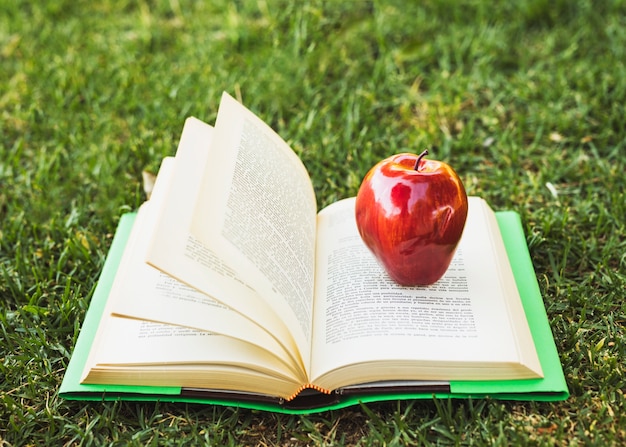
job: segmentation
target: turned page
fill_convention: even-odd
[[[484,202],[477,198],[470,198],[469,214],[463,236],[453,261],[444,277],[430,287],[401,287],[392,281],[365,246],[358,233],[354,216],[354,199],[346,199],[330,206],[320,212],[318,219],[318,250],[312,369],[313,380],[324,373],[348,365],[389,360],[417,361],[445,365],[451,362],[467,362],[477,365],[492,363],[504,364],[521,362],[515,331],[510,323],[504,289],[500,282],[499,268],[485,218]],[[527,327],[520,335],[527,338],[531,335]],[[530,366],[538,368],[538,361]]]
[[[171,189],[166,210],[162,214],[148,259],[153,265],[255,321],[298,356],[303,368],[309,360],[312,311],[316,214],[316,204],[312,185],[303,164],[286,143],[258,118],[228,95],[224,93],[210,141],[210,149],[198,158],[183,170]],[[184,150],[188,142],[182,141],[178,151]],[[191,177],[199,179],[192,186]]]
[[[302,368],[303,362],[288,329],[281,319],[259,296],[255,289],[240,278],[235,268],[224,261],[222,253],[217,251],[209,244],[203,243],[190,231],[204,175],[210,175],[207,168],[212,148],[213,127],[194,118],[188,118],[185,123],[176,154],[174,167],[164,197],[148,234],[149,240],[144,259],[151,266],[162,272],[161,281],[175,283],[177,288],[186,285],[200,293],[195,293],[191,290],[180,290],[182,299],[162,299],[154,305],[149,297],[142,295],[133,300],[121,302],[117,312],[124,315],[166,323],[190,326],[214,332],[223,333],[221,329],[213,324],[216,318],[241,338],[263,340],[269,336],[284,347],[293,361]],[[220,306],[234,311],[254,323],[266,333],[266,337],[258,337],[258,331],[245,324],[230,324],[229,320],[220,318]],[[223,194],[226,189],[222,188],[214,194]]]
[[[204,182],[201,186],[191,230],[202,243],[209,244],[224,257],[226,263],[237,267],[239,277],[248,284],[252,284],[263,299],[285,322],[298,346],[305,362],[309,360],[315,261],[316,201],[311,181],[302,162],[289,146],[266,124],[225,92],[222,97],[214,131],[213,148]]]
[[[115,338],[107,334],[101,344],[96,341],[94,351],[100,352],[102,347],[120,351],[120,358],[127,356],[146,359],[145,362],[164,362],[163,355],[173,355],[171,359],[166,361],[175,362],[178,357],[190,362],[199,357],[207,360],[219,361],[224,358],[222,351],[230,349],[234,346],[249,346],[240,352],[247,355],[251,352],[258,353],[247,358],[250,363],[261,362],[271,354],[293,372],[297,364],[281,344],[263,329],[245,317],[213,299],[165,274],[144,262],[145,251],[149,241],[150,229],[154,224],[168,186],[171,182],[171,174],[176,162],[175,158],[166,158],[163,162],[150,200],[139,209],[106,304],[98,334],[97,340],[103,340],[99,333],[113,321],[123,319],[150,322],[160,322],[200,330],[205,333],[219,334],[225,337],[213,336],[210,341],[214,345],[228,337],[239,341],[227,341],[223,349],[196,352],[197,345],[183,342],[178,347],[175,353],[168,352],[159,340],[143,337],[136,330],[121,334],[126,343],[115,344]],[[172,327],[168,340],[188,340],[173,336],[182,334]],[[132,341],[142,344],[141,354],[134,352]],[[121,328],[132,328],[131,323],[116,323],[117,331]],[[104,361],[98,353],[98,362]]]

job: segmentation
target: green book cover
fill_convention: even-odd
[[[278,399],[258,397],[238,393],[206,394],[201,391],[185,390],[178,387],[166,387],[80,384],[80,379],[105,306],[112,283],[135,218],[135,213],[126,214],[121,219],[95,291],[59,392],[62,397],[73,400],[117,400],[185,402],[227,405],[285,413],[309,413],[341,408],[364,402],[372,402],[388,400],[446,398],[475,398],[488,397],[496,399],[549,401],[564,400],[569,395],[562,368],[526,243],[520,217],[513,211],[496,212],[498,222],[544,373],[544,378],[540,379],[500,381],[454,381],[443,387],[427,387],[422,391],[396,389],[392,388],[385,392],[375,391],[368,394],[338,394],[316,401],[317,396],[312,396],[297,403],[285,403]]]

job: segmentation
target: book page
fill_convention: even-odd
[[[200,390],[227,390],[287,397],[295,393],[306,380],[300,369],[294,369],[277,358],[251,344],[234,338],[195,329],[112,316],[108,315],[100,321],[96,340],[98,349],[92,349],[80,379],[81,384],[123,384],[127,386],[147,386],[196,388]]]
[[[505,268],[499,268],[498,271],[500,278],[500,283],[507,292],[506,296],[510,299],[504,300],[508,310],[509,323],[516,336],[515,340],[517,344],[518,353],[522,362],[530,368],[537,371],[541,371],[542,369],[530,330],[530,324],[527,318],[513,272],[506,259],[498,264]],[[500,235],[500,229],[495,215],[487,205],[482,208],[489,234]],[[491,239],[493,252],[499,253],[501,259],[507,258],[507,253],[502,237],[495,237]]]
[[[117,369],[151,365],[159,366],[165,371],[175,365],[201,365],[208,370],[213,366],[225,365],[246,368],[296,383],[302,383],[303,378],[276,357],[258,349],[252,344],[233,338],[213,333],[183,327],[117,317],[108,317],[102,329],[101,339],[107,341],[100,344],[96,355],[92,357],[90,367],[85,373],[84,383],[90,383],[89,370],[110,367]],[[168,386],[175,384],[185,386],[175,374],[163,374],[159,385]]]
[[[514,334],[510,324],[504,290],[499,281],[498,264],[493,252],[482,200],[470,197],[469,213],[463,236],[450,268],[441,280],[429,287],[401,287],[391,280],[363,243],[358,233],[354,216],[354,199],[348,199],[335,203],[320,212],[318,220],[318,253],[312,370],[313,379],[337,368],[371,362],[381,365],[384,361],[419,362],[430,365],[448,365],[468,362],[473,365],[518,363],[520,359]]]
[[[145,261],[179,282],[201,292],[201,298],[174,300],[149,308],[155,321],[192,326],[191,321],[195,319],[197,324],[206,321],[205,327],[193,326],[217,332],[209,326],[207,315],[217,303],[235,311],[249,320],[254,322],[288,351],[289,355],[304,369],[302,358],[295,341],[281,314],[260,295],[256,287],[242,273],[242,266],[233,262],[228,253],[233,247],[217,246],[209,241],[210,237],[198,237],[191,230],[197,212],[210,219],[219,215],[211,205],[201,200],[201,190],[205,177],[212,177],[223,170],[220,164],[213,165],[211,156],[213,149],[213,128],[197,119],[189,117],[186,121],[176,155],[176,164],[163,203],[155,219],[154,227],[146,250]],[[233,324],[231,328],[247,339],[255,338],[258,334],[246,330],[246,325]],[[227,195],[230,187],[223,185],[204,194],[219,196]],[[132,313],[136,315],[144,314],[145,304],[141,306],[137,305]],[[124,314],[131,314],[130,309],[125,309]]]
[[[291,364],[294,368],[297,363],[289,354],[285,347],[266,331],[249,319],[212,298],[184,284],[144,262],[143,255],[149,241],[150,226],[154,224],[154,214],[151,209],[152,203],[148,202],[139,210],[137,218],[129,239],[128,249],[124,254],[110,296],[108,306],[108,315],[182,326],[223,335],[247,342]],[[188,356],[195,354],[185,350],[185,346],[181,346],[181,352]],[[165,308],[167,315],[163,315]],[[187,312],[191,308],[193,312]]]
[[[253,286],[261,298],[283,321],[292,335],[305,363],[309,361],[315,260],[316,203],[311,181],[300,159],[279,136],[257,117],[228,95],[223,94],[214,132],[211,155],[208,160],[194,211],[191,233],[200,242],[220,254],[225,263],[237,271],[237,276],[244,282]],[[258,309],[246,303],[237,304],[234,297],[228,300],[227,305],[255,315]]]
[[[163,273],[144,262],[144,255],[150,240],[150,229],[154,224],[175,163],[174,158],[166,158],[162,164],[151,199],[139,209],[106,304],[103,320],[117,316],[155,322],[163,322],[227,336],[247,343],[254,346],[265,355],[271,355],[288,364],[295,370],[298,364],[278,341],[254,322],[215,300]],[[191,358],[196,355],[190,346],[182,344],[179,348],[182,355]],[[119,355],[140,355],[130,351]],[[167,315],[163,316],[165,308]],[[189,313],[190,307],[194,312]],[[102,344],[109,344],[108,340]]]

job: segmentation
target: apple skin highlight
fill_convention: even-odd
[[[455,171],[447,164],[439,161],[423,159],[423,155],[403,153],[395,155],[379,162],[364,177],[356,199],[355,213],[358,230],[364,242],[394,281],[405,286],[423,286],[433,284],[445,274],[453,257],[462,234],[467,216],[468,204],[465,188]]]

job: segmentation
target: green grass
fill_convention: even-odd
[[[626,439],[625,361],[626,279],[626,123],[626,6],[620,1],[523,0],[512,2],[431,0],[425,1],[148,1],[1,1],[0,7],[0,445],[163,445],[207,442],[273,445],[299,444],[424,445],[625,445]],[[470,193],[485,197],[495,209],[514,209],[522,215],[530,250],[572,397],[560,403],[515,403],[491,401],[429,401],[374,404],[310,416],[286,416],[218,407],[156,403],[80,403],[61,400],[57,393],[119,216],[143,202],[141,170],[156,170],[162,157],[174,153],[185,116],[193,115],[212,123],[223,89],[239,97],[292,145],[309,169],[321,206],[356,193],[361,177],[377,160],[396,152],[430,149],[434,156],[455,166]]]

